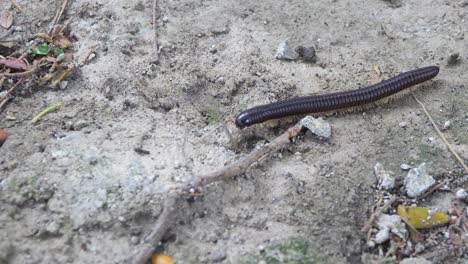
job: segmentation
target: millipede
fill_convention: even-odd
[[[254,107],[241,112],[236,118],[235,123],[238,128],[243,128],[270,120],[298,115],[328,112],[349,108],[363,106],[374,102],[397,93],[410,87],[432,79],[439,73],[439,67],[435,66],[430,66],[401,73],[394,77],[373,85],[355,90],[312,96],[307,96],[294,98]]]

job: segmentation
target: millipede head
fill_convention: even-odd
[[[251,125],[250,113],[248,112],[241,112],[237,117],[235,121],[236,126],[240,129],[244,128]]]

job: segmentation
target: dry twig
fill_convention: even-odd
[[[464,162],[458,155],[449,143],[438,127],[435,123],[431,116],[427,110],[424,104],[416,97],[414,93],[412,93],[413,98],[415,99],[422,108],[426,115],[429,119],[435,129],[440,137],[441,137],[451,153],[452,153],[462,166],[464,169],[466,174],[467,172],[468,174],[468,168],[465,164]]]
[[[84,66],[83,65],[87,62],[88,62],[89,57],[95,52],[98,46],[99,45],[95,45],[91,47],[88,50],[88,51],[81,61],[79,62],[78,67]]]
[[[32,67],[30,70],[22,72],[12,73],[0,73],[0,76],[3,77],[3,76],[8,77],[13,77],[17,76],[24,77],[29,76],[36,72],[40,69],[40,65],[39,65]]]
[[[163,211],[156,222],[152,229],[152,232],[144,239],[143,244],[140,246],[132,259],[132,263],[137,264],[142,264],[147,263],[153,253],[154,249],[158,244],[171,226],[175,217],[175,213],[174,212],[177,206],[178,197],[174,194],[170,194],[166,199],[164,204]]]
[[[16,89],[19,85],[20,84],[26,79],[22,78],[14,84],[7,92],[4,96],[0,97],[0,110],[2,109],[3,105],[7,102],[9,97]]]
[[[157,27],[156,23],[157,23],[156,17],[157,9],[159,5],[158,0],[153,0],[153,10],[152,17],[154,36],[153,42],[154,48],[153,56],[154,56],[153,62],[156,63],[160,62],[159,61],[159,56],[158,37]]]
[[[193,195],[193,190],[197,190],[208,184],[228,179],[229,178],[243,174],[250,166],[266,155],[278,150],[289,144],[291,139],[296,137],[301,132],[302,128],[301,121],[290,128],[271,142],[259,148],[255,149],[245,157],[231,164],[213,172],[197,177],[197,180],[192,184],[187,185],[180,188],[181,192],[170,193],[165,203],[163,212],[158,219],[151,232],[145,239],[138,251],[132,258],[132,263],[137,264],[143,264],[147,262],[153,252],[154,248],[158,245],[163,236],[172,225],[175,216],[174,212],[179,197],[183,195]]]
[[[18,5],[15,0],[11,0],[11,3],[20,11],[18,12],[23,12],[23,8],[22,10],[21,6]]]
[[[435,185],[430,189],[424,193],[417,197],[415,198],[419,200],[424,198],[428,196],[433,193],[433,192],[438,190],[449,182],[447,181],[449,180],[445,180]]]
[[[373,225],[375,221],[384,211],[388,209],[388,207],[396,201],[397,197],[394,195],[379,209],[374,212],[366,223],[361,230],[361,232],[366,233],[368,232]]]
[[[68,0],[64,0],[60,9],[58,10],[57,11],[55,16],[51,23],[50,27],[48,31],[48,35],[50,35],[52,32],[54,27],[60,20],[68,4]]]

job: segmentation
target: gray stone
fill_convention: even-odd
[[[408,196],[413,198],[418,196],[422,194],[432,186],[435,182],[432,176],[428,175],[426,171],[426,164],[422,163],[419,167],[411,169],[408,174],[404,181],[405,186]]]
[[[445,130],[449,129],[451,125],[451,120],[450,122],[449,120],[445,122],[442,128],[444,130]]]
[[[68,85],[68,81],[61,81],[59,84],[60,89],[65,90]]]
[[[316,59],[315,50],[313,47],[307,47],[299,46],[295,48],[295,50],[299,55],[301,60],[309,62],[315,62]]]
[[[405,164],[404,163],[400,165],[400,169],[404,171],[408,171],[413,167],[409,166],[411,165]]]
[[[73,128],[75,131],[79,131],[86,127],[88,127],[90,125],[89,122],[83,120],[79,120],[73,124]]]
[[[310,116],[307,116],[301,120],[301,125],[307,128],[311,133],[323,138],[328,139],[331,137],[331,127],[329,123],[325,121],[321,118],[314,118]]]
[[[211,252],[211,253],[209,257],[211,261],[213,261],[215,263],[223,261],[223,260],[227,258],[225,250],[222,248],[218,248]]]
[[[378,184],[379,189],[390,190],[394,188],[395,184],[395,179],[394,174],[392,171],[388,171],[383,168],[382,164],[378,163],[374,166],[374,172],[377,178],[379,183]]]
[[[401,220],[401,218],[397,215],[391,215],[383,214],[378,218],[377,223],[377,225],[381,231],[387,229],[394,234],[398,236],[405,241],[408,236],[407,231],[405,225]]]
[[[290,47],[287,39],[280,43],[280,44],[278,47],[275,57],[280,60],[296,60],[299,58],[299,54],[292,48]]]
[[[463,189],[459,189],[456,193],[456,198],[462,201],[464,201],[468,200],[468,193]]]

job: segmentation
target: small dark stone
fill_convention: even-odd
[[[402,1],[400,0],[384,0],[382,1],[387,2],[388,5],[393,8],[397,8],[402,6]]]
[[[150,154],[150,151],[142,149],[143,148],[137,147],[133,149],[135,150],[134,151],[139,154],[142,155],[146,155]]]
[[[447,66],[453,66],[459,64],[461,62],[461,58],[458,52],[454,53],[451,53],[448,58],[447,61]]]
[[[315,50],[313,47],[309,47],[297,46],[295,49],[295,51],[299,54],[299,58],[303,60],[304,61],[315,62],[316,58],[315,54]]]

